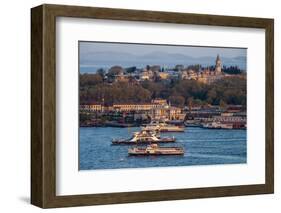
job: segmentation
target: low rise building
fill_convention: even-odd
[[[166,99],[162,99],[156,98],[158,99],[153,99],[152,102],[153,104],[162,105],[167,105],[168,104]]]
[[[104,110],[104,106],[102,104],[98,103],[90,103],[86,104],[81,104],[80,106],[80,110],[83,111],[87,111],[91,112],[89,111],[96,112],[102,111]]]
[[[129,80],[129,76],[128,75],[124,75],[123,73],[118,74],[120,75],[115,75],[115,82],[128,82]]]
[[[184,120],[185,116],[185,113],[182,113],[182,109],[178,107],[171,107],[173,106],[169,107],[169,120]]]
[[[136,103],[138,104],[130,103],[124,103],[120,104],[113,104],[113,109],[117,111],[123,112],[124,111],[150,111],[151,109],[156,107],[156,104],[150,103]]]
[[[167,105],[166,106],[158,107],[151,110],[151,115],[152,119],[157,120],[184,120],[185,116],[185,112],[184,114],[181,108],[180,108]]]
[[[169,78],[169,73],[165,72],[159,72],[158,75],[161,80],[165,80]]]

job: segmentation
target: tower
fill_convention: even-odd
[[[216,60],[215,72],[216,74],[220,74],[222,71],[222,63],[220,58],[218,54]]]

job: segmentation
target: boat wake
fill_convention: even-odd
[[[187,153],[189,154],[185,154],[184,157],[188,157],[203,158],[214,158],[218,159],[231,160],[240,161],[240,162],[244,160],[245,160],[246,163],[246,158],[238,156],[231,156],[211,154],[203,154],[191,153]]]

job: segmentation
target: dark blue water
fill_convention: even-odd
[[[161,134],[161,136],[175,136],[178,142],[162,145],[160,146],[183,146],[185,150],[184,156],[128,156],[127,150],[131,146],[121,145],[110,146],[112,138],[128,138],[135,131],[139,131],[139,128],[129,128],[91,127],[80,127],[79,158],[79,164],[80,170],[103,169],[130,168],[160,167],[175,166],[202,165],[225,164],[238,164],[247,162],[246,131],[244,130],[220,130],[196,128],[188,127],[184,133],[169,133]]]

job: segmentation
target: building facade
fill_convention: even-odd
[[[102,104],[96,103],[90,103],[88,104],[84,104],[80,105],[80,110],[83,111],[98,112],[102,111],[104,110],[104,106]]]

